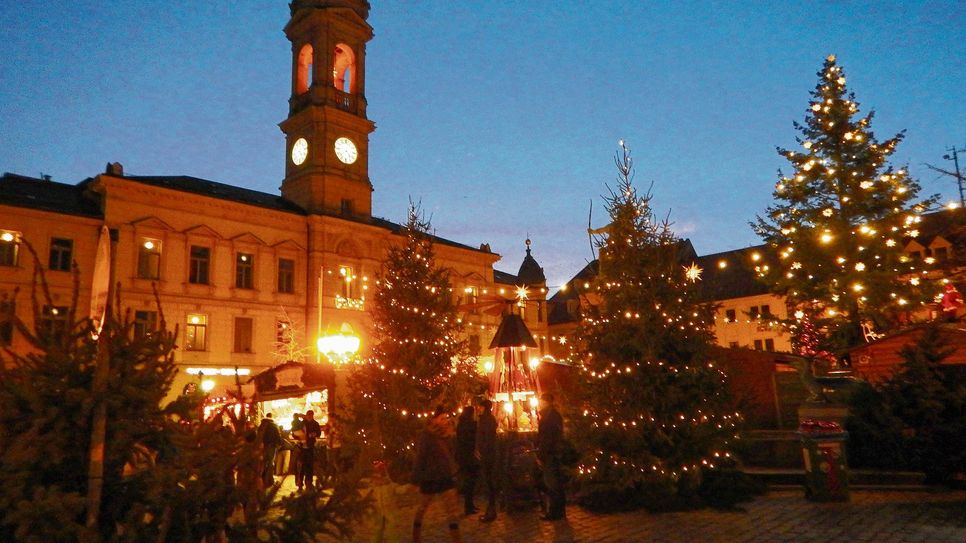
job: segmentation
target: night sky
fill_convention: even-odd
[[[371,1],[375,37],[367,46],[367,114],[378,125],[369,143],[374,215],[404,221],[408,197],[421,201],[439,235],[474,246],[487,241],[503,258],[496,268],[516,273],[528,232],[551,285],[559,285],[591,258],[586,232],[589,202],[594,199],[594,227],[606,224],[600,197],[617,176],[612,158],[622,137],[633,151],[639,189],[653,185],[653,206],[662,217],[669,212],[677,234],[691,239],[700,255],[759,243],[747,223],[770,203],[777,168],[788,164],[774,152],[776,146],[796,147],[793,120],[803,120],[824,57],[835,52],[863,111],[877,110],[872,126],[880,140],[908,129],[892,164],[907,165],[928,193],[941,192],[947,202],[958,195],[953,181],[925,169],[924,162],[952,168],[942,157],[949,145],[965,145],[966,7],[962,2],[545,2]],[[119,161],[133,175],[190,175],[276,194],[284,173],[284,137],[276,125],[285,118],[290,90],[290,44],[281,32],[290,14],[285,1],[9,1],[0,2],[0,170],[74,183],[103,171],[106,162]]]

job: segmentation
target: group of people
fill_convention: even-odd
[[[491,400],[481,399],[475,405],[464,408],[455,427],[450,423],[448,411],[442,406],[437,407],[419,437],[412,479],[419,487],[422,498],[416,510],[412,531],[414,543],[420,542],[424,516],[431,503],[439,496],[447,512],[448,527],[453,542],[461,541],[459,527],[459,500],[456,495],[459,480],[459,491],[463,496],[463,514],[467,516],[479,512],[474,504],[476,484],[481,477],[486,491],[487,507],[479,521],[490,522],[496,519],[497,478],[498,470],[496,423]],[[554,405],[553,394],[546,393],[541,396],[537,437],[537,462],[541,471],[543,489],[547,496],[548,505],[543,519],[551,521],[563,519],[565,515],[564,473],[561,458],[563,450],[563,420]]]
[[[294,415],[290,435],[294,443],[290,443],[296,483],[299,490],[313,486],[315,481],[316,452],[318,440],[323,436],[322,427],[315,419],[313,410],[309,410],[303,415],[298,413]],[[279,427],[275,424],[272,413],[268,413],[262,420],[258,429],[258,433],[262,445],[263,463],[261,476],[266,487],[274,484],[275,464],[276,455],[287,443]],[[331,454],[336,454],[337,450],[333,450]]]

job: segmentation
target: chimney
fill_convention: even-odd
[[[110,175],[117,176],[123,176],[124,174],[123,165],[117,161],[112,163],[108,163],[105,170],[105,173]]]

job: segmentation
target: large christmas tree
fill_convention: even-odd
[[[436,264],[429,221],[424,218],[416,206],[411,206],[404,232],[404,242],[388,249],[372,304],[375,341],[371,357],[350,379],[352,398],[350,425],[358,430],[357,435],[372,454],[387,461],[394,480],[405,480],[408,476],[414,452],[414,440],[436,405],[442,403],[454,410],[458,400],[479,386],[479,377],[473,365],[464,355],[463,327],[454,304],[448,271]]]
[[[696,492],[704,472],[728,461],[727,443],[734,435],[738,415],[729,409],[723,374],[711,360],[713,308],[698,301],[696,285],[701,270],[684,257],[684,243],[673,234],[668,223],[656,220],[650,206],[650,194],[640,196],[632,184],[632,161],[623,141],[616,161],[619,170],[618,185],[605,200],[611,221],[604,238],[597,241],[600,249],[600,273],[589,290],[595,303],[585,311],[577,332],[576,353],[584,383],[584,399],[573,421],[576,431],[571,432],[584,454],[578,469],[578,482],[591,501],[610,496],[620,500],[644,499],[653,504],[684,505]]]
[[[839,349],[859,341],[861,322],[868,320],[887,327],[899,313],[919,305],[925,299],[920,276],[927,264],[903,254],[904,239],[918,236],[919,215],[935,202],[935,197],[917,201],[920,187],[904,168],[894,169],[887,161],[903,138],[903,133],[879,143],[871,129],[873,112],[861,117],[855,96],[847,91],[845,74],[832,54],[821,69],[804,124],[795,123],[802,151],[777,149],[795,168],[791,176],[780,173],[773,195],[775,202],[753,225],[760,236],[773,248],[777,256],[775,264],[758,268],[774,292],[783,296],[805,316],[812,318],[818,328],[826,328],[834,341],[828,346]]]

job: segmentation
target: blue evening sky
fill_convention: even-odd
[[[367,51],[368,115],[378,125],[369,145],[375,215],[403,221],[409,196],[422,201],[439,235],[474,246],[486,241],[505,258],[496,267],[515,273],[522,259],[527,233],[552,285],[559,285],[591,258],[586,232],[589,201],[594,200],[594,226],[606,224],[600,198],[616,175],[613,158],[620,137],[632,148],[640,189],[653,184],[653,207],[662,215],[669,212],[676,232],[705,254],[759,243],[746,223],[769,204],[777,168],[786,166],[773,148],[796,145],[792,120],[802,120],[824,56],[835,52],[863,109],[878,112],[872,126],[881,140],[905,128],[909,132],[892,163],[907,164],[927,193],[941,192],[948,201],[957,195],[953,181],[925,169],[924,162],[952,167],[941,158],[948,146],[966,144],[964,89],[966,82],[966,4],[959,2],[879,2],[405,1],[372,0],[370,20],[376,34]],[[131,175],[189,175],[275,193],[284,173],[284,139],[276,124],[286,116],[290,85],[290,45],[282,33],[289,12],[285,0],[22,1],[0,1],[0,170],[75,182],[102,171],[108,161],[120,161]]]

